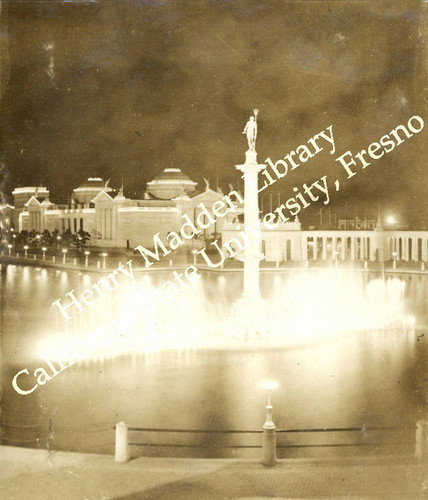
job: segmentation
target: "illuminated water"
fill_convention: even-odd
[[[223,332],[233,302],[240,296],[242,275],[238,273],[204,273],[200,282],[188,288],[154,315],[153,308],[132,303],[132,292],[123,289],[90,308],[77,319],[65,324],[50,304],[73,288],[78,293],[99,279],[98,275],[10,266],[2,278],[2,403],[3,443],[45,448],[48,440],[51,449],[112,453],[115,432],[108,429],[121,420],[138,427],[196,429],[260,429],[264,420],[265,393],[259,384],[264,379],[276,379],[281,386],[273,395],[274,419],[278,427],[288,429],[387,426],[413,426],[424,410],[427,359],[426,336],[428,281],[424,276],[400,276],[405,282],[403,302],[389,295],[387,303],[375,275],[328,276],[324,274],[280,273],[263,273],[261,277],[262,295],[272,307],[277,333],[284,337],[282,346],[225,347]],[[26,367],[31,371],[46,364],[39,359],[40,351],[60,344],[67,345],[86,338],[88,332],[125,308],[136,316],[136,324],[127,333],[128,341],[115,347],[128,348],[138,344],[138,352],[89,360],[74,365],[28,395],[18,395],[11,386],[12,376]],[[408,452],[415,432],[403,430],[391,432],[290,434],[280,436],[279,443],[291,445],[359,443],[359,447],[280,448],[280,456],[312,456],[319,453]],[[135,453],[177,456],[258,456],[258,449],[210,449],[211,446],[260,445],[260,435],[179,435],[139,433],[132,436],[134,442],[194,445],[202,447],[132,447]],[[169,272],[139,275],[139,284],[158,286],[171,276]],[[393,315],[398,312],[416,317],[416,330],[399,328]],[[389,316],[393,319],[394,329],[366,329]],[[29,389],[34,383],[34,378],[22,375],[22,385]],[[395,442],[393,447],[365,446],[371,443]],[[374,312],[382,310],[381,318]]]

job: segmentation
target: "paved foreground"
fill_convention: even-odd
[[[10,500],[59,500],[77,499],[81,500],[140,499],[161,500],[165,499],[200,500],[290,498],[374,498],[421,499],[428,498],[428,464],[418,464],[411,458],[381,457],[311,460],[281,460],[275,468],[266,468],[255,461],[238,460],[139,458],[125,464],[116,464],[111,456],[60,452],[49,453],[45,451],[2,446],[0,450],[0,498]]]

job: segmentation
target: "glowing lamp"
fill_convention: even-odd
[[[67,249],[62,249],[63,254],[65,254],[69,251]]]
[[[260,383],[260,386],[264,389],[270,391],[277,389],[279,387],[279,383],[277,381],[273,381],[265,380]]]
[[[272,410],[273,408],[271,404],[271,392],[279,387],[278,381],[273,381],[265,380],[260,383],[262,388],[268,391],[268,398],[266,408],[267,412],[266,416],[266,420],[263,426],[264,430],[270,430],[275,429],[275,425],[272,419]]]
[[[11,249],[12,248],[12,244],[8,244],[8,248]]]
[[[24,247],[24,250],[28,250],[29,248],[28,244],[27,246],[26,244]]]

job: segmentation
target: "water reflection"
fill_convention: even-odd
[[[239,273],[205,274],[198,284],[187,289],[163,310],[138,309],[126,289],[88,309],[73,321],[65,324],[49,304],[72,289],[80,292],[98,279],[91,275],[10,266],[2,282],[3,392],[2,422],[19,426],[40,424],[40,430],[28,429],[25,434],[8,429],[5,435],[12,445],[16,439],[34,441],[20,445],[38,446],[34,439],[46,437],[49,418],[55,427],[54,448],[111,453],[113,434],[101,430],[123,420],[134,426],[217,429],[260,429],[264,419],[265,394],[258,384],[264,379],[276,379],[280,385],[273,398],[275,422],[279,428],[344,427],[367,425],[394,425],[409,422],[412,426],[421,403],[420,390],[426,364],[426,341],[416,342],[413,328],[403,328],[395,323],[382,328],[367,328],[367,318],[362,318],[360,331],[355,332],[351,325],[362,312],[355,304],[367,307],[364,311],[382,311],[382,318],[400,307],[401,314],[415,314],[418,328],[426,324],[426,278],[411,276],[402,284],[395,282],[384,289],[376,276],[354,275],[352,288],[350,275],[331,279],[327,294],[323,275],[261,274],[262,294],[269,303],[281,307],[304,328],[330,333],[285,347],[241,347],[229,349],[215,347],[233,303],[240,295],[242,277]],[[79,362],[27,396],[18,395],[11,387],[11,380],[18,370],[28,367],[30,373],[41,364],[37,352],[60,339],[61,345],[82,341],[89,331],[130,303],[138,320],[126,336],[136,348],[129,353],[99,352],[96,358]],[[140,276],[139,282],[147,287],[157,286],[170,277],[168,272]],[[256,437],[240,437],[220,443],[252,443]],[[292,320],[279,328],[286,338],[291,338]],[[191,443],[209,444],[211,438],[197,435]],[[333,322],[331,331],[321,326],[326,313]],[[190,436],[173,436],[177,443],[189,443]],[[286,437],[290,444],[306,443],[296,436]],[[194,455],[215,453],[205,449],[188,451]],[[149,336],[155,323],[158,336]],[[298,279],[306,286],[299,292]],[[350,312],[348,300],[357,311]],[[173,453],[160,449],[158,453]]]

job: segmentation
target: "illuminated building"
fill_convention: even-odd
[[[200,212],[198,205],[202,203],[209,207],[215,202],[223,198],[223,194],[209,188],[208,182],[204,191],[196,191],[197,183],[193,181],[178,168],[167,168],[147,184],[147,189],[141,199],[131,199],[124,196],[123,189],[114,190],[97,177],[92,177],[73,190],[73,201],[67,205],[58,205],[49,201],[49,192],[46,187],[40,188],[30,187],[16,188],[13,193],[15,204],[15,226],[20,230],[52,231],[57,230],[61,233],[67,230],[76,232],[82,229],[92,234],[91,243],[98,246],[113,247],[120,247],[150,244],[153,240],[153,235],[159,232],[163,236],[178,229],[182,223],[182,215],[187,213],[192,220],[196,220]],[[238,208],[222,220],[205,230],[203,239],[209,238],[212,234],[221,233],[224,224],[229,223],[237,219],[242,210]]]

